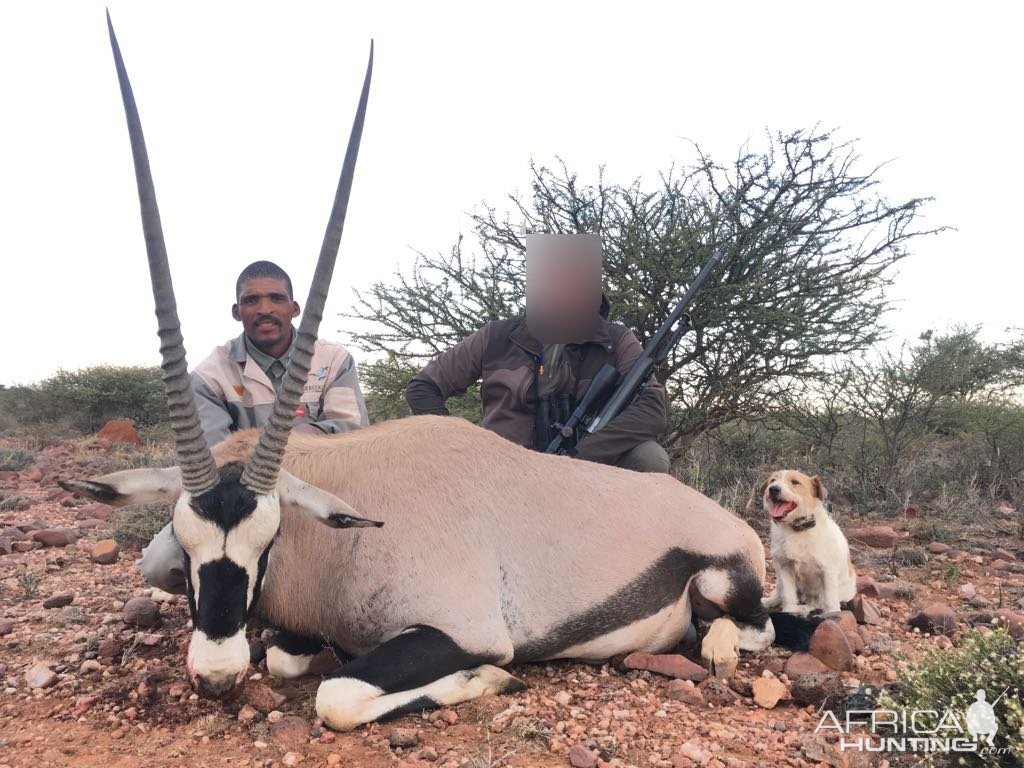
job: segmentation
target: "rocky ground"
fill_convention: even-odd
[[[815,732],[819,706],[838,707],[848,692],[893,682],[900,664],[911,664],[925,646],[950,646],[965,627],[1003,620],[1016,634],[1024,633],[1024,618],[1016,613],[1024,587],[1024,552],[1014,511],[1005,505],[970,525],[931,522],[925,515],[875,521],[843,517],[858,569],[860,594],[849,612],[821,626],[808,653],[792,654],[777,648],[745,657],[727,686],[680,654],[657,657],[635,655],[614,665],[588,666],[568,662],[514,668],[530,690],[338,734],[320,728],[312,708],[318,677],[282,682],[266,676],[258,627],[254,630],[252,678],[242,699],[226,705],[198,699],[186,684],[183,663],[190,629],[186,600],[147,589],[133,565],[138,552],[121,550],[111,538],[110,508],[73,499],[56,485],[57,477],[94,475],[146,457],[96,441],[60,443],[44,450],[21,472],[0,472],[0,768],[20,766],[197,766],[441,766],[448,768],[499,766],[654,766],[658,768],[767,766],[886,765],[886,761],[838,751],[833,741]]]

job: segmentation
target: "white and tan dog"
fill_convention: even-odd
[[[841,611],[841,603],[852,600],[856,593],[856,574],[850,558],[848,542],[839,527],[825,509],[826,490],[819,476],[810,477],[798,471],[782,470],[772,474],[761,489],[764,508],[771,518],[770,546],[776,578],[776,588],[763,602],[767,609],[780,609],[785,613],[805,614],[817,611],[828,614]]]

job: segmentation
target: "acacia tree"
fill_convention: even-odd
[[[927,379],[927,387],[960,402],[969,402],[982,397],[1007,397],[1024,385],[1024,337],[1005,344],[987,344],[979,339],[980,326],[972,328],[960,325],[938,335],[930,330],[921,335],[917,353],[929,375]]]
[[[990,488],[1001,483],[1020,466],[1018,445],[1024,422],[1017,395],[1024,380],[1024,338],[1004,343],[987,343],[979,339],[980,328],[958,326],[941,333],[924,332],[915,344],[905,344],[897,350],[878,349],[830,361],[815,377],[793,382],[781,399],[774,421],[801,439],[801,450],[820,454],[825,467],[851,469],[862,488],[885,489],[903,501],[918,490],[922,446],[934,443],[936,437],[957,438],[968,434],[982,440],[989,454],[984,481]]]
[[[416,366],[491,320],[519,314],[524,307],[524,233],[596,233],[602,237],[605,256],[605,290],[612,302],[612,319],[634,329],[642,342],[650,338],[713,250],[720,247],[726,256],[691,309],[695,329],[656,374],[668,389],[673,413],[666,443],[678,450],[695,435],[736,418],[756,418],[768,412],[787,383],[810,376],[819,358],[861,350],[879,339],[891,266],[906,255],[910,239],[941,230],[917,227],[916,218],[927,197],[891,203],[878,192],[880,166],[862,170],[853,142],[839,142],[830,133],[811,130],[770,136],[762,153],[744,149],[728,164],[720,164],[696,146],[696,160],[687,166],[673,166],[651,186],[638,179],[624,186],[607,182],[602,168],[593,183],[585,183],[561,161],[554,169],[531,163],[532,187],[529,197],[509,196],[505,209],[486,205],[472,216],[474,243],[469,248],[461,235],[448,253],[419,252],[413,268],[358,294],[354,317],[366,329],[351,335],[363,349],[386,353],[398,364]]]

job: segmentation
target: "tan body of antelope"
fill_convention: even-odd
[[[204,443],[191,391],[167,258],[139,116],[112,26],[110,35],[131,141],[161,344],[165,386],[178,459],[176,468],[131,470],[89,480],[63,480],[65,488],[118,506],[160,499],[174,502],[173,529],[185,552],[187,589],[194,628],[187,659],[188,676],[201,694],[220,698],[238,691],[250,666],[245,624],[254,609],[285,630],[290,641],[268,653],[268,667],[277,674],[301,674],[310,655],[301,638],[333,642],[355,657],[320,685],[316,709],[328,725],[341,730],[399,713],[517,689],[522,684],[498,666],[511,662],[563,658],[602,659],[636,650],[660,651],[676,644],[688,628],[693,606],[715,619],[703,641],[702,654],[719,675],[733,671],[739,648],[760,649],[771,642],[775,630],[760,601],[765,568],[762,546],[751,528],[702,495],[669,478],[528,451],[469,423],[445,417],[417,417],[331,438],[289,437],[336,260],[366,109],[372,64],[372,50],[330,220],[289,364],[269,422],[262,432],[238,433],[212,450]]]
[[[560,658],[601,660],[638,650],[656,652],[675,647],[690,624],[694,601],[713,622],[701,653],[719,674],[730,674],[740,648],[759,651],[773,640],[772,626],[760,603],[765,564],[763,547],[751,527],[706,497],[671,478],[532,452],[458,418],[422,415],[330,438],[292,435],[281,466],[280,513],[262,503],[224,534],[216,523],[179,504],[174,517],[175,531],[190,556],[190,592],[201,620],[205,589],[218,589],[218,604],[228,599],[200,569],[225,557],[244,567],[249,592],[263,575],[255,610],[264,620],[295,635],[335,644],[357,659],[320,685],[317,712],[333,728],[344,729],[388,715],[518,688],[520,683],[497,665]],[[189,673],[215,692],[227,692],[244,678],[250,660],[242,626],[230,625],[231,635],[219,642],[208,639],[210,626],[199,620]],[[134,470],[68,486],[118,504],[178,496],[173,470]],[[238,476],[259,435],[251,430],[235,434],[212,451],[223,477]],[[269,670],[280,675],[300,675],[313,656],[270,649]],[[331,532],[322,525],[332,515],[383,522],[383,527]],[[407,675],[414,661],[419,674]]]

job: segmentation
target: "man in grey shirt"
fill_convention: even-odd
[[[236,282],[236,299],[231,315],[243,325],[243,334],[218,348],[192,371],[192,385],[196,406],[207,444],[213,447],[237,429],[262,427],[268,420],[294,344],[295,330],[290,322],[301,314],[299,304],[292,298],[292,284],[287,274],[273,262],[257,261],[245,268]],[[338,344],[317,339],[307,382],[296,415],[294,431],[315,434],[334,434],[368,426],[367,411],[359,385],[356,364],[348,351]],[[185,593],[183,553],[169,524],[143,550],[138,565],[148,583],[170,593]]]

